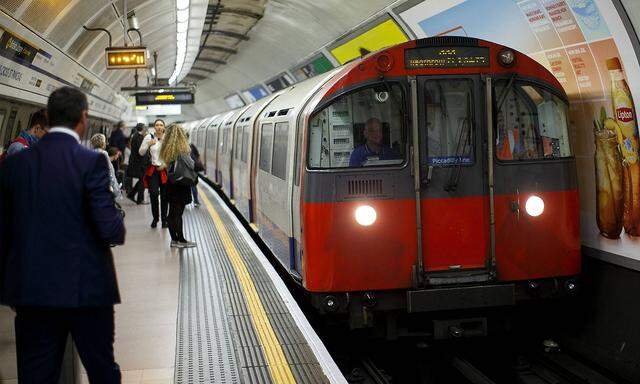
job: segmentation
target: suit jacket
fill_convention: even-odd
[[[39,306],[71,308],[112,305],[120,300],[110,244],[124,244],[125,230],[122,216],[116,208],[109,187],[108,163],[104,155],[84,148],[69,134],[55,132],[47,135],[34,146],[7,158],[0,167],[0,303],[13,306]]]

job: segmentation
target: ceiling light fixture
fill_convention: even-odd
[[[169,80],[169,84],[173,85],[177,80],[178,77],[182,71],[184,65],[186,54],[189,23],[190,0],[176,0],[177,13],[176,14],[176,45],[177,43],[176,62],[174,71]]]

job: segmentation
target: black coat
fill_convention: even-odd
[[[0,168],[0,301],[3,305],[19,306],[38,306],[71,308],[112,305],[120,300],[110,244],[124,244],[125,229],[122,217],[115,205],[110,191],[108,163],[102,154],[85,148],[73,137],[64,133],[55,132],[47,135],[32,147],[7,158]]]
[[[150,154],[147,152],[144,157],[139,155],[139,150],[141,145],[144,138],[145,137],[136,131],[131,137],[131,152],[129,160],[129,164],[127,170],[127,176],[135,178],[142,178],[146,170],[150,163]]]
[[[126,147],[126,138],[122,130],[120,129],[115,129],[111,134],[109,140],[109,147],[116,147],[123,155]]]

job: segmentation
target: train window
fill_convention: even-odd
[[[427,160],[429,165],[442,166],[473,163],[473,82],[465,79],[443,79],[441,80],[430,80],[425,83],[425,100],[427,143]]]
[[[226,154],[227,152],[228,132],[228,126],[227,128],[226,126],[222,128],[222,135],[221,148],[221,152],[222,154]]]
[[[247,162],[248,154],[248,146],[250,130],[250,126],[249,125],[245,125],[242,130],[242,146],[241,161],[245,162],[246,163]]]
[[[300,161],[302,152],[303,130],[304,129],[298,128],[296,134],[297,135],[296,140],[295,152],[294,175],[294,182],[296,186],[300,186]]]
[[[239,160],[240,156],[241,136],[242,128],[244,127],[236,126],[235,132],[234,153],[234,158]]]
[[[288,122],[281,122],[275,124],[275,130],[272,161],[272,174],[281,179],[286,180],[286,165],[288,145],[288,136],[289,126]]]
[[[494,91],[494,106],[496,130],[496,156],[501,160],[529,160],[548,159],[568,157],[572,155],[569,142],[568,127],[568,105],[560,98],[551,92],[540,86],[523,82],[510,82],[505,80],[497,82]]]
[[[404,162],[406,150],[406,134],[403,115],[403,90],[399,85],[379,84],[337,98],[328,106],[313,116],[310,122],[309,145],[309,166],[315,168],[337,168],[399,165]]]
[[[261,130],[260,147],[259,168],[267,172],[271,172],[271,159],[273,140],[274,131],[272,122],[267,124],[263,124]]]

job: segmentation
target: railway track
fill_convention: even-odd
[[[397,356],[392,357],[376,353],[377,357],[361,357],[350,365],[350,371],[346,376],[349,383],[368,384],[414,383],[423,384],[449,384],[453,383],[486,384],[620,384],[625,382],[600,371],[599,368],[579,360],[566,353],[557,352],[545,353],[536,351],[510,359],[479,359],[479,355],[472,351],[462,351],[452,355],[450,348],[442,351],[433,350],[429,352],[429,356],[423,359],[415,359],[415,356]]]

